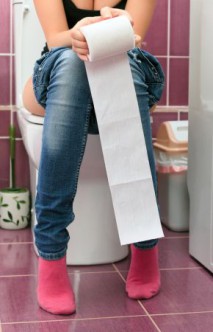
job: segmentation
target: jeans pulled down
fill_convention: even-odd
[[[59,259],[65,255],[69,238],[67,227],[74,219],[73,204],[76,193],[80,168],[84,153],[88,133],[98,134],[98,128],[88,81],[84,64],[70,48],[63,47],[52,49],[38,60],[35,65],[33,78],[34,92],[37,100],[45,109],[45,115],[43,131],[41,157],[40,161],[36,201],[35,206],[38,223],[35,227],[35,240],[40,256],[50,260]],[[138,102],[153,182],[157,198],[157,183],[153,151],[149,109],[159,101],[163,90],[164,76],[160,65],[155,56],[136,48],[128,52],[129,61]],[[157,239],[134,244],[144,249],[153,247],[157,243]]]

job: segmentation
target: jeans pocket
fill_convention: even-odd
[[[152,83],[160,83],[164,84],[165,77],[164,74],[162,67],[157,58],[151,54],[143,50],[139,49],[138,57],[141,61],[141,64],[145,67],[146,73],[146,81]]]
[[[151,107],[159,101],[162,95],[164,87],[165,78],[163,70],[157,58],[151,54],[143,50],[139,49],[139,52],[137,57],[140,61],[144,71],[146,83],[148,87],[149,97],[149,106]]]
[[[69,49],[66,47],[54,47],[56,48],[51,48],[49,52],[46,53],[37,60],[34,67],[33,76],[33,87],[35,95],[36,98],[39,104],[45,108],[46,106],[46,100],[47,90],[49,83],[52,70],[56,61],[60,55],[64,50]]]
[[[33,73],[33,86],[34,92],[36,99],[41,106],[45,108],[46,106],[46,100],[47,88],[49,84],[50,74],[58,54],[62,48],[53,48],[49,51],[40,57],[35,63]]]
[[[45,108],[46,106],[46,93],[48,82],[45,81],[44,76],[44,70],[43,70],[46,59],[47,59],[50,52],[49,52],[45,54],[35,62],[33,73],[33,88],[36,99],[41,106]]]

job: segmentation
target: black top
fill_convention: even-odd
[[[63,3],[66,16],[69,29],[70,29],[80,20],[86,17],[92,17],[100,15],[100,11],[98,10],[94,10],[80,9],[70,0],[63,0]],[[114,6],[114,8],[125,9],[126,4],[127,0],[122,0],[118,2],[118,4]],[[47,52],[48,52],[48,49],[47,44],[46,44],[42,52],[42,55]]]

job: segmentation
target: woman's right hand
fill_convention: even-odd
[[[70,31],[72,47],[72,49],[78,56],[81,60],[86,61],[88,60],[88,56],[89,52],[88,46],[85,38],[83,34],[80,29],[81,27],[94,23],[98,22],[104,19],[102,18],[104,17],[98,16],[96,17],[88,17],[84,18],[77,23]]]

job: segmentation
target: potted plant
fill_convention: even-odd
[[[6,229],[21,229],[27,227],[29,223],[30,217],[30,194],[28,189],[16,187],[15,161],[15,127],[11,125],[9,129],[10,149],[10,153],[11,175],[11,184],[9,188],[0,189],[0,227]]]

